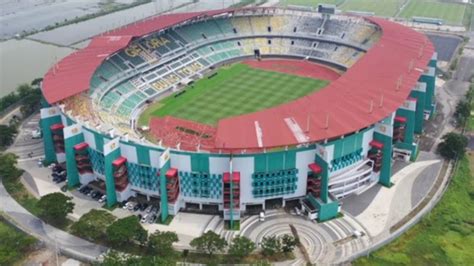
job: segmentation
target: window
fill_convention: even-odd
[[[239,40],[237,43],[238,46],[241,46],[241,44]]]
[[[297,31],[297,27],[294,27],[293,32],[296,32]]]
[[[292,40],[291,43],[291,45],[294,45],[295,43],[296,42]]]
[[[267,41],[270,46],[271,44],[271,39],[267,39],[269,40]]]
[[[236,28],[233,28],[233,31],[236,35],[237,33],[237,32]]]
[[[202,37],[205,39],[207,39],[207,37],[203,32]]]
[[[271,32],[272,30],[270,26],[267,27],[268,32]]]

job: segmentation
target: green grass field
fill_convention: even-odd
[[[340,8],[345,11],[357,11],[374,12],[376,15],[381,16],[390,17],[395,15],[399,9],[403,4],[405,0],[346,0],[341,6]]]
[[[319,90],[328,84],[327,81],[301,77],[287,74],[256,69],[244,64],[236,64],[219,69],[218,74],[210,79],[205,77],[186,89],[186,92],[177,97],[173,95],[166,98],[150,107],[140,116],[139,125],[147,125],[151,116],[164,116],[168,115],[211,125],[216,125],[220,119],[237,115],[254,112],[284,103],[301,97],[315,91]]]
[[[471,265],[474,261],[474,254],[473,250],[474,244],[474,155],[467,155],[461,161],[450,185],[448,189],[441,200],[435,208],[415,226],[392,243],[371,254],[369,258],[364,257],[355,261],[353,264],[359,266],[374,265]]]
[[[467,5],[463,4],[443,2],[434,0],[411,0],[407,6],[403,10],[399,16],[405,18],[410,19],[415,16],[419,17],[423,17],[436,18],[443,19],[446,24],[462,25]]]
[[[468,5],[453,1],[431,0],[280,0],[280,5],[291,5],[316,6],[319,4],[324,3],[337,5],[340,10],[347,11],[353,11],[374,12],[377,16],[394,17],[405,2],[407,4],[397,16],[410,19],[414,16],[423,17],[436,18],[443,19],[446,24],[453,25],[468,25],[469,21],[465,20],[465,16]]]
[[[24,265],[19,262],[30,253],[29,252],[33,250],[36,241],[34,238],[27,235],[22,232],[18,231],[9,224],[3,221],[3,217],[0,216],[0,265]]]

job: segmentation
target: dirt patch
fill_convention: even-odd
[[[342,75],[337,71],[322,65],[303,60],[274,59],[265,59],[263,60],[247,60],[243,62],[243,63],[255,68],[272,71],[306,77],[325,80],[329,81],[333,81],[337,79]]]

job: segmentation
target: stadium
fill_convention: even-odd
[[[423,131],[423,123],[436,112],[435,91],[435,69],[437,56],[431,43],[425,35],[382,18],[349,16],[294,9],[268,8],[245,8],[162,15],[143,20],[94,37],[88,46],[64,58],[49,70],[41,84],[44,100],[41,117],[46,162],[64,163],[67,170],[67,184],[71,188],[90,183],[106,194],[108,207],[133,197],[139,197],[160,202],[162,220],[181,211],[217,213],[232,224],[243,216],[282,206],[298,206],[309,218],[324,222],[337,216],[341,207],[340,200],[354,194],[360,194],[376,184],[391,187],[392,160],[415,160],[417,153],[417,138]]]

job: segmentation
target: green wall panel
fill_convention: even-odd
[[[104,160],[105,168],[105,177],[107,200],[107,205],[110,207],[117,203],[116,191],[115,186],[115,180],[113,174],[113,164],[112,166],[113,161],[120,157],[120,149],[116,149],[105,156]]]
[[[78,170],[77,167],[75,157],[75,153],[74,146],[77,144],[84,142],[84,138],[82,133],[65,139],[66,166],[67,172],[67,184],[69,188],[75,187],[76,186],[80,183]]]
[[[209,155],[207,154],[191,154],[191,170],[194,172],[209,172]]]
[[[415,121],[414,132],[420,135],[423,131],[424,117],[424,111],[425,97],[426,93],[425,92],[413,90],[410,94],[410,96],[418,100],[417,101],[415,115]]]
[[[380,183],[387,187],[391,187],[391,180],[392,168],[391,164],[392,158],[392,153],[393,149],[392,142],[392,137],[391,137],[375,132],[374,135],[374,139],[382,143],[384,146],[382,150],[383,155],[382,160],[382,166],[380,172],[379,184]]]
[[[160,192],[161,212],[161,220],[162,222],[166,221],[167,218],[169,214],[168,205],[168,201],[166,183],[167,185],[166,172],[169,170],[170,166],[170,160],[168,160],[163,166],[160,170]]]
[[[54,124],[61,123],[61,117],[62,116],[58,115],[56,116],[45,118],[40,120],[40,124],[43,135],[44,152],[45,156],[45,162],[48,164],[52,163],[56,161],[57,161],[56,153],[54,147],[50,126]]]
[[[99,152],[103,153],[103,148],[104,144],[108,142],[111,139],[104,136],[97,132],[93,131],[92,130],[93,136],[94,134],[96,148]]]
[[[256,173],[277,171],[281,170],[292,169],[296,167],[296,150],[292,150],[290,151],[285,151],[273,152],[262,154],[258,154],[254,155],[254,172]]]
[[[138,162],[139,164],[150,165],[150,149],[147,148],[147,147],[139,145],[137,145],[136,148]]]
[[[289,169],[296,168],[296,151],[294,150],[290,150],[292,151],[286,151],[285,154],[285,164],[284,169]]]

